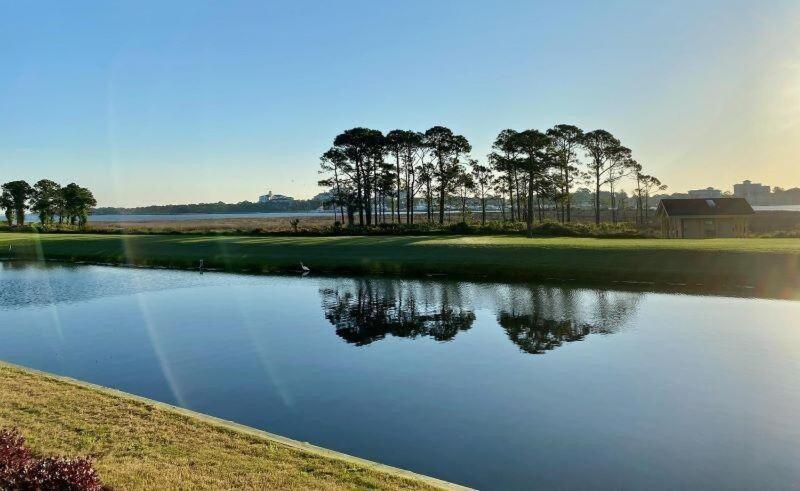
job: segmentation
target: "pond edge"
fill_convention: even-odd
[[[467,491],[473,489],[467,487],[432,477],[321,447],[220,418],[122,391],[117,389],[102,386],[88,382],[35,369],[0,360],[0,365],[24,372],[58,381],[66,384],[104,393],[116,397],[134,401],[167,411],[220,428],[258,438],[280,445],[325,458],[343,461],[375,471],[407,479],[416,480],[441,489]]]

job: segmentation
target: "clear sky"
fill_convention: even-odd
[[[604,128],[617,135],[643,165],[676,191],[709,186],[727,189],[742,178],[785,187],[800,186],[800,3],[795,0],[593,1],[324,1],[34,1],[0,0],[0,180],[50,178],[65,183],[73,180],[94,190],[101,206],[252,200],[269,190],[306,198],[316,193],[318,158],[339,131],[356,126],[424,130],[439,123],[465,135],[473,143],[475,158],[484,159],[499,129],[547,128],[557,123],[572,123],[587,129]]]

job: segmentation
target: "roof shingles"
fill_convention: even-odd
[[[753,209],[747,201],[743,198],[710,198],[708,199],[662,199],[659,211],[663,210],[670,216],[697,215],[749,215],[754,213]]]

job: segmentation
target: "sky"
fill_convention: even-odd
[[[792,1],[689,0],[685,1],[474,1],[470,0],[294,1],[35,1],[0,0],[0,180],[49,178],[65,184],[74,181],[93,190],[101,206],[256,200],[268,190],[301,198],[317,194],[319,158],[340,131],[361,125],[387,131],[397,128],[419,130],[442,124],[469,138],[474,157],[484,161],[500,129],[548,128],[561,122],[614,133],[646,169],[677,192],[712,186],[728,191],[743,178],[783,187],[800,186],[800,2]]]

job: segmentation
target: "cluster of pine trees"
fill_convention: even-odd
[[[10,227],[15,223],[21,227],[25,222],[25,210],[28,209],[37,214],[42,225],[53,225],[56,221],[60,224],[66,223],[72,225],[85,226],[91,209],[97,205],[96,200],[90,190],[73,183],[63,186],[51,180],[41,179],[32,186],[24,180],[10,181],[2,185],[0,197],[0,209],[4,209],[6,221]]]
[[[616,221],[616,204],[612,201],[624,178],[632,181],[637,207],[637,220],[644,220],[649,193],[666,188],[657,178],[647,174],[620,140],[606,130],[585,131],[573,125],[559,124],[545,131],[507,129],[499,132],[485,166],[469,156],[472,148],[466,138],[443,126],[435,126],[424,132],[394,130],[384,134],[378,130],[360,127],[347,130],[335,137],[332,147],[321,156],[321,172],[325,176],[318,184],[332,190],[332,203],[340,207],[343,220],[346,212],[348,223],[370,226],[386,219],[388,209],[390,219],[400,221],[404,214],[406,223],[414,223],[414,201],[420,199],[424,202],[428,221],[444,222],[446,205],[453,200],[459,202],[463,213],[470,198],[480,201],[482,224],[486,218],[486,203],[489,198],[499,198],[511,221],[526,221],[530,231],[536,215],[542,221],[544,208],[555,209],[560,221],[571,221],[571,195],[575,182],[590,183],[594,189],[594,211],[596,224],[601,220],[600,190],[607,188],[612,192],[611,219]]]

